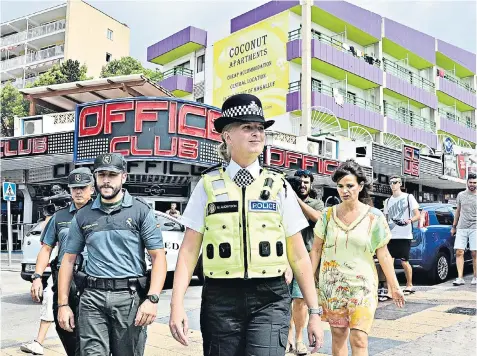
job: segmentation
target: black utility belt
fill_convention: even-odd
[[[135,290],[142,285],[146,285],[147,278],[146,276],[129,278],[115,279],[98,278],[89,276],[86,276],[85,287],[86,288],[105,290],[113,291],[128,290]]]
[[[234,285],[256,285],[260,284],[264,282],[273,283],[278,282],[282,282],[284,279],[283,275],[280,276],[264,278],[250,278],[246,279],[242,278],[215,278],[205,277],[206,283],[210,285],[229,285],[227,284]]]

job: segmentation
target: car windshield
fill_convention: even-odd
[[[180,225],[172,220],[165,217],[161,215],[156,215],[156,219],[162,231],[181,231],[181,225]]]

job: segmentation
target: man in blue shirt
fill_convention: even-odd
[[[58,256],[51,262],[51,266],[53,278],[53,314],[57,332],[68,356],[79,356],[79,343],[77,339],[77,333],[67,332],[59,326],[57,317],[58,307],[57,299],[58,297],[58,270],[62,260],[65,250],[66,241],[71,221],[78,210],[88,204],[94,191],[94,180],[93,176],[88,168],[79,168],[72,171],[68,177],[68,184],[73,202],[70,206],[59,210],[50,218],[41,237],[41,241],[43,245],[38,255],[36,265],[35,272],[32,277],[33,281],[31,289],[32,300],[39,302],[43,288],[42,283],[42,275],[48,264],[53,248],[58,244]],[[78,300],[76,294],[76,289],[74,283],[71,286],[69,302],[76,315],[77,313]]]
[[[85,288],[80,300],[79,313],[79,326],[80,346],[82,355],[95,356],[93,355],[134,356],[143,355],[146,341],[146,326],[154,322],[157,312],[157,305],[166,275],[166,262],[162,236],[153,211],[146,202],[132,196],[122,187],[127,177],[126,162],[123,156],[116,153],[99,155],[94,162],[94,169],[97,190],[100,194],[95,201],[77,213],[71,224],[65,253],[59,275],[58,319],[61,327],[70,332],[76,327],[68,301],[68,286],[72,278],[74,260],[86,245],[88,253],[88,262],[85,268]],[[147,287],[146,272],[145,249],[147,249],[152,261],[152,268],[149,288]]]

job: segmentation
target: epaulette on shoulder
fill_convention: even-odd
[[[219,163],[213,166],[208,168],[201,173],[203,175],[204,175],[215,170],[219,170],[218,169],[223,167],[223,163]]]
[[[263,168],[265,168],[269,171],[273,173],[275,173],[281,175],[285,175],[285,172],[280,169],[276,167],[267,165],[263,165]]]
[[[151,209],[151,207],[143,198],[136,196],[132,197],[137,201],[145,205],[150,209]]]

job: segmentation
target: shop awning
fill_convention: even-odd
[[[117,98],[149,96],[150,97],[174,97],[169,91],[140,74],[104,78],[60,84],[51,85],[33,88],[22,89],[18,90],[23,94],[26,99],[39,105],[53,110],[57,112],[70,111],[75,110],[77,104]],[[30,105],[30,116],[35,115],[34,109],[34,105]]]

